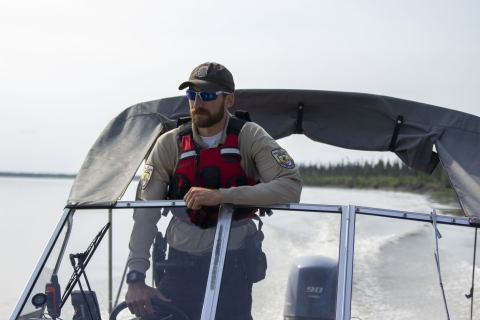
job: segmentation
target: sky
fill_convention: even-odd
[[[203,62],[214,61],[224,64],[234,75],[237,89],[269,88],[326,90],[370,93],[412,100],[457,110],[480,116],[480,34],[480,1],[324,1],[320,0],[272,1],[133,1],[111,0],[99,1],[18,0],[0,2],[0,172],[76,173],[93,143],[109,121],[126,108],[137,103],[184,94],[177,89],[179,84],[187,79],[192,69]],[[392,153],[375,153],[346,150],[312,142],[302,136],[295,135],[278,141],[300,163],[336,163],[343,160],[395,159]]]

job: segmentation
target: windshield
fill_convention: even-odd
[[[273,208],[273,216],[262,216],[261,236],[259,220],[251,220],[240,226],[233,224],[228,241],[229,248],[224,260],[223,276],[218,297],[217,319],[232,319],[251,304],[251,314],[254,319],[292,319],[314,315],[320,319],[336,319],[339,270],[344,282],[339,260],[345,252],[342,248],[342,211],[349,207],[335,206],[292,205],[290,209],[286,205]],[[351,292],[351,318],[385,319],[392,313],[404,319],[421,314],[420,318],[442,318],[445,314],[432,253],[434,246],[433,230],[430,223],[393,219],[357,214],[355,224],[355,254],[353,258],[353,286]],[[128,286],[125,282],[126,269],[135,203],[122,202],[109,215],[109,210],[78,210],[68,213],[58,237],[25,302],[19,319],[40,319],[45,312],[47,318],[51,318],[47,303],[36,309],[31,300],[36,294],[45,293],[47,285],[52,283],[52,274],[56,273],[62,297],[74,271],[70,254],[84,253],[94,242],[96,251],[84,269],[92,292],[90,294],[84,275],[80,277],[85,300],[77,283],[69,297],[65,297],[59,318],[74,319],[81,313],[88,314],[85,301],[97,306],[102,319],[109,319],[110,310],[123,303]],[[159,246],[154,247],[155,258],[147,272],[145,284],[160,288],[162,294],[191,319],[199,319],[206,293],[212,285],[212,267],[211,251],[189,254],[168,245],[164,261]],[[440,241],[440,255],[447,299],[457,302],[449,305],[450,314],[462,316],[468,314],[468,300],[463,297],[470,289],[469,279],[471,246],[457,249],[473,238],[473,229],[441,225],[439,229],[445,238]],[[407,207],[428,213],[428,204],[419,200],[406,204],[401,193],[380,192],[382,196],[364,191],[356,191],[370,204],[375,197],[380,205],[395,206],[402,204]],[[304,202],[316,203],[320,197],[331,196],[334,202],[351,195],[349,190],[335,190],[335,196],[320,188],[307,188],[302,195]],[[163,214],[157,226],[163,237],[168,234],[167,227],[183,221],[172,221],[171,209],[183,211],[185,207],[165,202],[161,210]],[[203,229],[196,228],[198,241],[211,240],[214,253],[222,248],[214,246],[213,239],[218,227]],[[127,308],[115,315],[117,319],[132,319],[133,316]],[[168,307],[154,307],[163,317],[168,316]],[[111,225],[100,241],[99,234],[110,221]],[[179,239],[167,243],[182,247]],[[422,308],[422,301],[428,301],[429,308]],[[96,308],[89,308],[94,320]],[[450,207],[444,207],[442,212],[449,212]],[[73,262],[78,266],[78,257]]]

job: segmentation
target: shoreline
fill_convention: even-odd
[[[23,178],[53,178],[70,179],[74,179],[76,178],[76,174],[58,174],[38,173],[27,173],[7,172],[0,172],[0,177],[4,177]]]
[[[303,186],[313,187],[326,188],[354,189],[365,190],[384,190],[388,191],[411,192],[443,192],[447,193],[454,192],[453,189],[449,188],[439,189],[426,186],[421,188],[410,188],[406,186],[390,187],[392,186],[379,186],[377,187],[361,185],[356,185],[334,184],[316,184],[304,183]]]
[[[77,175],[75,174],[62,174],[40,173],[28,173],[8,172],[0,172],[0,179],[1,177],[12,178],[35,178],[42,179],[47,178],[68,179],[75,179]],[[135,180],[139,180],[141,176],[136,176],[132,179]]]

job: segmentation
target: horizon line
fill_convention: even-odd
[[[38,173],[16,172],[0,172],[0,177],[14,177],[35,178],[54,178],[71,179],[75,179],[77,175],[77,174],[55,173]],[[140,175],[136,175],[132,178],[135,179],[140,179]]]

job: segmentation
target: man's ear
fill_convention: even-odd
[[[225,100],[226,98],[225,105],[225,106],[227,109],[231,107],[234,103],[234,93],[232,93],[228,95],[225,95]]]

